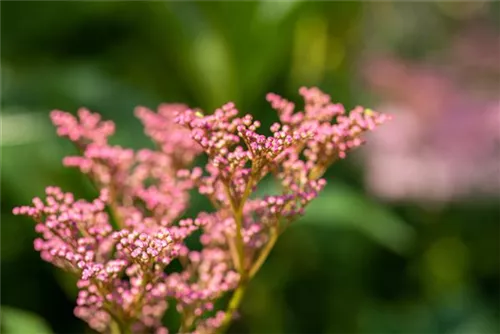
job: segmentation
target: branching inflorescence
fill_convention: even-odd
[[[59,135],[70,139],[80,151],[79,155],[64,158],[64,165],[79,168],[82,173],[87,174],[101,194],[93,201],[75,200],[73,195],[55,187],[47,187],[45,201],[35,197],[33,205],[15,208],[13,213],[31,216],[36,222],[36,230],[40,235],[33,244],[43,259],[77,276],[79,292],[74,313],[99,332],[124,333],[169,333],[161,321],[170,301],[174,301],[181,318],[181,327],[169,330],[181,333],[221,333],[226,329],[239,305],[248,283],[261,267],[279,236],[289,224],[303,214],[305,206],[316,197],[325,184],[321,176],[334,161],[344,158],[347,152],[363,143],[361,135],[387,120],[388,116],[359,107],[346,114],[343,105],[331,103],[330,97],[316,88],[301,88],[300,93],[305,101],[304,111],[294,112],[294,104],[275,94],[268,94],[267,99],[278,113],[279,121],[271,126],[271,136],[257,133],[261,124],[250,115],[240,117],[233,103],[228,103],[209,115],[183,105],[161,105],[157,113],[140,106],[135,113],[144,125],[145,132],[156,144],[157,150],[145,149],[137,151],[109,144],[108,139],[114,132],[114,124],[85,109],[79,109],[77,117],[63,111],[52,111],[51,117]],[[200,212],[196,218],[184,218],[193,189],[209,199],[215,209],[211,212]],[[268,175],[272,175],[281,187],[279,194],[258,197],[254,194],[259,184]],[[189,249],[185,239],[198,230],[201,250]],[[203,152],[209,157],[204,168],[191,166]],[[215,302],[230,295],[226,308],[216,309]],[[177,259],[182,269],[176,272],[167,269]]]

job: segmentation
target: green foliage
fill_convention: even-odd
[[[2,322],[2,333],[9,334],[49,334],[53,333],[46,321],[41,318],[33,313],[13,308],[2,306],[1,316]]]
[[[319,199],[308,207],[308,222],[320,225],[326,228],[348,228],[355,229],[371,238],[385,247],[400,254],[407,254],[411,249],[415,240],[415,233],[414,229],[383,205],[372,200],[362,193],[344,185],[336,184],[327,188]]]

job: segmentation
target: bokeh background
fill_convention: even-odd
[[[32,221],[10,215],[12,208],[42,194],[46,185],[59,185],[87,198],[95,195],[84,177],[74,170],[62,168],[61,158],[74,152],[71,144],[56,136],[47,115],[54,108],[74,112],[83,105],[118,123],[117,143],[133,147],[150,145],[132,111],[137,104],[155,108],[160,102],[184,102],[208,111],[232,99],[241,109],[270,124],[276,116],[264,99],[266,92],[275,92],[299,103],[298,87],[316,85],[350,108],[359,104],[394,114],[394,121],[373,135],[366,146],[333,167],[327,175],[329,185],[319,199],[308,208],[307,214],[284,234],[248,292],[241,309],[241,317],[229,330],[234,333],[500,334],[500,205],[500,2],[309,2],[305,1],[255,2],[41,2],[14,1],[1,3],[1,132],[1,305],[2,333],[91,333],[73,314],[74,281],[42,260],[32,248],[34,234]],[[201,209],[202,202],[194,200],[194,210]],[[169,312],[165,321],[176,321]]]

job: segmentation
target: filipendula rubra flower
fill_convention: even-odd
[[[316,88],[301,88],[300,93],[305,101],[304,111],[294,112],[294,104],[275,94],[268,94],[267,99],[278,113],[279,121],[271,126],[269,135],[258,133],[261,123],[250,115],[239,117],[234,103],[228,103],[208,115],[180,104],[161,105],[157,113],[140,106],[135,113],[145,126],[145,133],[156,143],[156,149],[133,150],[109,144],[108,139],[114,132],[114,124],[85,109],[80,109],[77,117],[63,111],[52,111],[51,117],[59,135],[72,141],[78,149],[79,155],[65,157],[64,166],[76,167],[90,178],[100,194],[94,201],[75,200],[73,195],[56,187],[47,187],[45,200],[34,198],[32,206],[15,207],[14,213],[29,216],[35,220],[38,235],[33,245],[43,259],[77,276],[79,292],[74,313],[99,332],[124,333],[169,333],[161,321],[170,301],[174,300],[181,319],[181,327],[169,330],[182,333],[220,333],[226,329],[241,301],[248,283],[258,271],[280,235],[304,210],[308,203],[316,197],[326,183],[321,177],[327,168],[337,160],[345,158],[347,152],[363,143],[362,135],[388,119],[385,115],[359,107],[347,113],[341,104],[332,103],[330,97]],[[193,189],[207,197],[213,205],[212,212],[201,212],[194,218],[184,218]],[[253,194],[266,175],[272,175],[281,187],[280,193],[259,197]],[[185,239],[197,231],[202,250],[191,250]],[[230,293],[231,297],[225,309],[215,309],[215,302]],[[204,167],[192,166],[196,158],[203,153],[209,157]],[[167,270],[174,259],[182,265],[181,271]]]

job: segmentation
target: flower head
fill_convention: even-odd
[[[15,208],[14,213],[33,217],[39,235],[34,244],[43,259],[77,276],[79,292],[74,313],[97,331],[106,332],[113,326],[127,328],[135,333],[168,333],[161,320],[168,306],[168,300],[175,300],[182,323],[181,332],[211,333],[227,325],[235,310],[232,306],[226,311],[216,309],[217,301],[233,290],[239,289],[253,277],[281,233],[291,222],[304,213],[306,207],[324,187],[327,182],[320,177],[333,162],[346,156],[347,152],[363,143],[362,135],[387,120],[387,116],[359,107],[347,114],[342,105],[332,103],[329,96],[316,88],[300,88],[305,102],[304,111],[294,112],[294,104],[274,94],[268,94],[267,99],[276,110],[280,121],[272,125],[268,132],[260,132],[261,124],[250,115],[240,116],[234,104],[229,102],[209,115],[183,105],[161,105],[156,113],[144,107],[136,108],[136,115],[144,124],[145,132],[156,144],[156,149],[134,150],[108,144],[108,137],[114,133],[114,124],[85,109],[78,110],[78,118],[61,111],[52,112],[51,117],[59,135],[70,139],[79,150],[79,155],[64,158],[64,165],[77,168],[91,178],[100,195],[93,201],[75,200],[73,195],[55,187],[47,187],[45,201],[35,197],[32,205]],[[190,203],[190,193],[193,189],[209,199],[213,206],[212,212],[201,212],[194,218],[183,217]],[[259,197],[253,194],[266,176],[273,176],[282,189],[277,193]],[[204,167],[192,166],[195,158],[204,152],[209,159]],[[194,249],[188,240],[199,238],[202,249]]]

